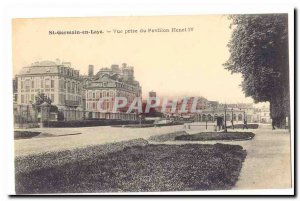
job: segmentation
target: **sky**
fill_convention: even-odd
[[[227,44],[230,39],[232,31],[229,27],[230,22],[225,15],[201,15],[197,16],[163,16],[141,17],[110,17],[76,18],[13,19],[13,75],[17,74],[23,66],[27,66],[36,61],[59,59],[63,61],[69,61],[75,69],[80,70],[80,74],[87,74],[89,64],[95,65],[95,73],[102,67],[109,67],[113,64],[120,64],[125,63],[134,67],[135,77],[140,83],[142,87],[143,97],[147,97],[149,91],[156,91],[158,96],[178,97],[183,96],[203,96],[210,100],[214,100],[229,103],[245,102],[249,103],[253,102],[252,98],[246,98],[240,87],[242,79],[240,74],[232,74],[224,69],[223,65],[229,57]],[[104,34],[49,35],[50,30],[54,31],[85,30],[103,30]],[[177,32],[171,32],[171,28],[182,29],[193,28],[193,31]],[[148,29],[169,29],[170,32],[148,32]],[[125,30],[137,30],[137,33],[131,33],[125,34]],[[122,30],[122,33],[115,34],[112,30]],[[144,33],[140,33],[141,28],[147,31]],[[107,34],[107,30],[112,31]]]

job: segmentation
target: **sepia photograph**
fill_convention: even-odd
[[[219,14],[142,16],[118,16],[15,18],[11,20],[12,32],[12,81],[13,116],[14,182],[16,195],[64,194],[157,193],[192,193],[219,191],[293,189],[293,150],[294,120],[291,108],[294,100],[293,81],[293,63],[291,59],[294,49],[291,19],[295,19],[292,13],[255,13],[229,14],[224,12]]]

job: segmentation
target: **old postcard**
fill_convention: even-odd
[[[221,190],[293,189],[292,165],[293,121],[290,110],[294,91],[290,90],[293,65],[290,61],[291,47],[291,13],[254,13],[250,14],[224,14],[152,16],[41,18],[16,18],[12,20],[14,148],[15,176],[15,194],[113,193],[162,192],[207,192]]]

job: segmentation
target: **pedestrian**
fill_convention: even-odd
[[[220,131],[223,123],[223,119],[221,117],[217,117],[217,125],[218,131]]]
[[[248,129],[247,122],[246,118],[244,121],[243,128],[244,130],[244,128]]]
[[[275,122],[272,118],[272,130],[275,130]]]
[[[234,124],[233,119],[231,120],[232,128],[234,131]]]

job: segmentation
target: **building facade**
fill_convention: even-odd
[[[72,68],[70,62],[60,62],[58,59],[56,62],[50,61],[43,61],[32,63],[30,66],[24,67],[22,69],[16,77],[17,81],[17,105],[30,105],[35,102],[35,98],[38,93],[44,93],[47,97],[51,99],[52,105],[56,105],[58,109],[67,110],[82,110],[81,104],[82,104],[81,94],[82,90],[82,85],[81,80],[79,75],[79,71]]]
[[[134,75],[134,68],[123,63],[121,67],[118,65],[113,65],[109,68],[101,68],[96,75],[92,75],[92,73],[89,73],[89,76],[84,78],[85,98],[85,104],[86,111],[91,112],[92,118],[120,119],[131,120],[136,120],[137,113],[127,114],[126,112],[133,101],[137,97],[141,97],[141,87],[138,81],[135,80]],[[114,103],[116,97],[124,97],[128,100],[126,106],[119,109],[115,112],[113,110]],[[101,105],[102,113],[99,109],[99,98],[103,98],[104,100]]]

